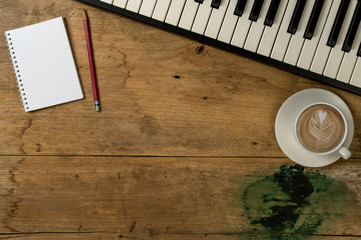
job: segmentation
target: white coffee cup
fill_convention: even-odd
[[[324,156],[330,155],[338,152],[342,158],[347,159],[351,156],[351,153],[344,145],[347,136],[348,126],[345,116],[340,109],[333,105],[325,102],[316,102],[308,105],[301,110],[297,116],[294,125],[294,136],[299,146],[308,152],[315,155]]]

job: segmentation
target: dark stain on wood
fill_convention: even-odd
[[[41,152],[41,145],[42,144],[38,143],[37,142],[36,147],[37,145],[36,152]]]
[[[293,239],[305,239],[310,237],[306,235],[316,234],[321,225],[327,227],[328,223],[331,227],[333,221],[338,218],[347,216],[351,197],[350,193],[345,184],[323,174],[310,170],[306,171],[302,166],[296,165],[292,166],[286,165],[282,165],[279,171],[274,173],[272,176],[267,176],[262,179],[248,185],[243,194],[242,198],[247,217],[252,225],[263,226],[267,231],[271,233],[270,239],[289,239],[289,235],[284,238],[279,233],[296,234]]]
[[[204,47],[202,44],[200,47],[199,45],[196,49],[196,53],[199,54],[203,53],[204,49]]]
[[[160,127],[159,123],[158,123],[156,118],[150,115],[144,115],[140,122],[140,128],[141,132],[146,134],[150,136],[156,135],[160,129]]]

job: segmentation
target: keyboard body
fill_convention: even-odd
[[[129,18],[137,20],[178,34],[183,36],[197,40],[202,43],[214,46],[233,53],[261,62],[310,79],[347,91],[361,95],[361,75],[357,73],[356,68],[359,66],[361,74],[361,60],[360,57],[352,57],[352,63],[349,71],[354,71],[353,75],[354,81],[348,80],[339,80],[334,77],[329,77],[306,68],[302,68],[294,64],[290,64],[282,60],[276,59],[269,55],[260,54],[256,51],[251,51],[230,42],[221,41],[216,37],[210,37],[191,29],[185,29],[175,24],[169,24],[164,19],[160,20],[139,13],[140,6],[137,11],[127,9],[127,7],[121,7],[113,5],[113,0],[75,0],[113,12]],[[227,7],[229,8],[232,1],[238,1],[236,0],[221,0],[223,1],[227,1]],[[278,26],[277,30],[278,34],[282,31],[281,26]],[[176,2],[180,0],[167,0],[167,2]],[[318,41],[318,45],[322,44],[321,37]],[[138,1],[142,2],[141,0],[128,0],[128,6],[130,1]],[[182,0],[186,2],[189,1],[195,2],[195,0]],[[341,69],[342,61],[337,68]],[[233,30],[233,35],[235,35],[236,29]],[[194,25],[195,23],[196,19],[192,19]],[[317,48],[314,53],[310,54],[316,55]],[[151,1],[152,0],[143,0],[143,2]],[[289,40],[288,45],[291,45],[291,40]],[[218,38],[221,30],[218,30]],[[361,35],[360,30],[356,33]],[[359,42],[353,44],[358,46]],[[333,0],[335,4],[338,0]],[[170,11],[170,7],[168,5],[168,11]],[[331,55],[331,51],[326,54]],[[292,2],[297,0],[288,0]],[[225,21],[225,15],[222,20]],[[272,0],[264,0],[268,2]],[[247,31],[251,31],[249,27]],[[276,47],[273,51],[277,51]],[[285,54],[282,58],[286,58]],[[304,40],[304,45],[307,40]],[[332,0],[325,0],[327,2]],[[158,0],[160,3],[162,0]],[[196,0],[197,3],[200,0]],[[358,0],[352,0],[356,2]],[[283,13],[277,13],[283,15]],[[258,38],[257,41],[261,41]],[[180,20],[178,20],[179,25]]]

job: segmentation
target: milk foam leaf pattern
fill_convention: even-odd
[[[333,126],[332,116],[331,115],[327,110],[325,111],[320,110],[313,114],[310,120],[309,130],[310,134],[314,137],[316,147],[324,144],[324,142],[328,142],[331,135],[332,136],[335,129]],[[318,147],[315,148],[318,149]]]
[[[319,104],[309,108],[303,112],[298,121],[297,126],[297,132],[300,141],[304,147],[311,151],[316,152],[327,152],[332,150],[336,148],[342,140],[344,134],[345,126],[343,118],[337,110],[330,106],[321,104]]]

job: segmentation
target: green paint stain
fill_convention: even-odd
[[[350,202],[349,192],[346,185],[332,178],[310,170],[305,172],[304,168],[298,165],[293,166],[283,165],[280,169],[271,176],[267,176],[248,185],[243,193],[242,198],[246,215],[252,225],[262,227],[266,230],[266,234],[262,236],[256,235],[247,236],[248,239],[290,239],[301,240],[307,238],[321,229],[333,224],[335,220],[345,216]]]

